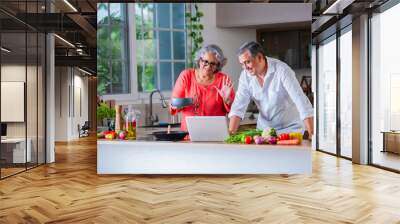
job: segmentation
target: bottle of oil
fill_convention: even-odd
[[[122,130],[124,129],[123,124],[122,109],[122,105],[115,105],[116,116],[115,119],[115,132],[117,133]]]
[[[128,111],[125,117],[125,129],[127,133],[127,134],[126,138],[129,140],[135,140],[136,138],[136,115],[131,105],[128,107]]]

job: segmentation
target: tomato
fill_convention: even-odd
[[[290,138],[289,134],[287,133],[283,133],[279,135],[279,140],[289,140]]]
[[[108,139],[114,139],[114,134],[110,133],[109,133],[105,135],[105,138]]]
[[[244,140],[245,142],[245,144],[251,144],[253,139],[252,138],[251,136],[246,136]]]

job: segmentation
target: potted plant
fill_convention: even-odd
[[[106,103],[100,103],[97,108],[97,122],[98,126],[108,126],[110,129],[110,125],[114,122],[111,121],[115,120],[115,110],[114,108],[110,108]]]

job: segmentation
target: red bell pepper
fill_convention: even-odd
[[[283,133],[279,135],[279,140],[289,140],[290,138],[289,134],[287,133]]]

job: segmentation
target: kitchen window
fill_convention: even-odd
[[[340,73],[340,137],[340,154],[345,157],[352,158],[352,26],[350,25],[341,30],[341,35],[339,39]]]
[[[371,97],[370,101],[371,105],[371,133],[372,147],[371,160],[372,164],[400,171],[400,101],[398,96],[400,95],[400,66],[398,58],[398,52],[400,52],[400,45],[398,41],[400,34],[398,27],[398,21],[400,21],[400,3],[382,12],[374,14],[371,20]]]
[[[317,149],[321,151],[336,155],[351,160],[352,156],[352,81],[353,77],[352,68],[352,25],[350,22],[348,25],[338,30],[329,37],[319,43],[317,50],[317,60],[318,66],[317,77],[317,86],[318,90],[317,97]]]
[[[336,144],[337,144],[336,138],[337,134],[336,111],[337,110],[336,103],[337,92],[336,89],[337,78],[336,65],[336,35],[333,35],[325,41],[320,44],[317,51],[318,63],[318,100],[317,108],[318,106],[318,134],[318,149],[329,153],[336,154],[337,148]]]
[[[97,89],[99,95],[110,94],[120,94],[129,93],[130,89],[129,80],[129,62],[128,31],[127,8],[127,4],[115,3],[99,3],[97,6],[98,11],[97,22],[98,27],[97,34],[97,69],[98,85]]]
[[[162,91],[171,91],[174,84],[181,71],[186,68],[186,60],[187,56],[186,49],[185,10],[185,3],[139,3],[135,5],[136,46],[137,85],[138,92],[149,92],[155,89],[159,89]]]

